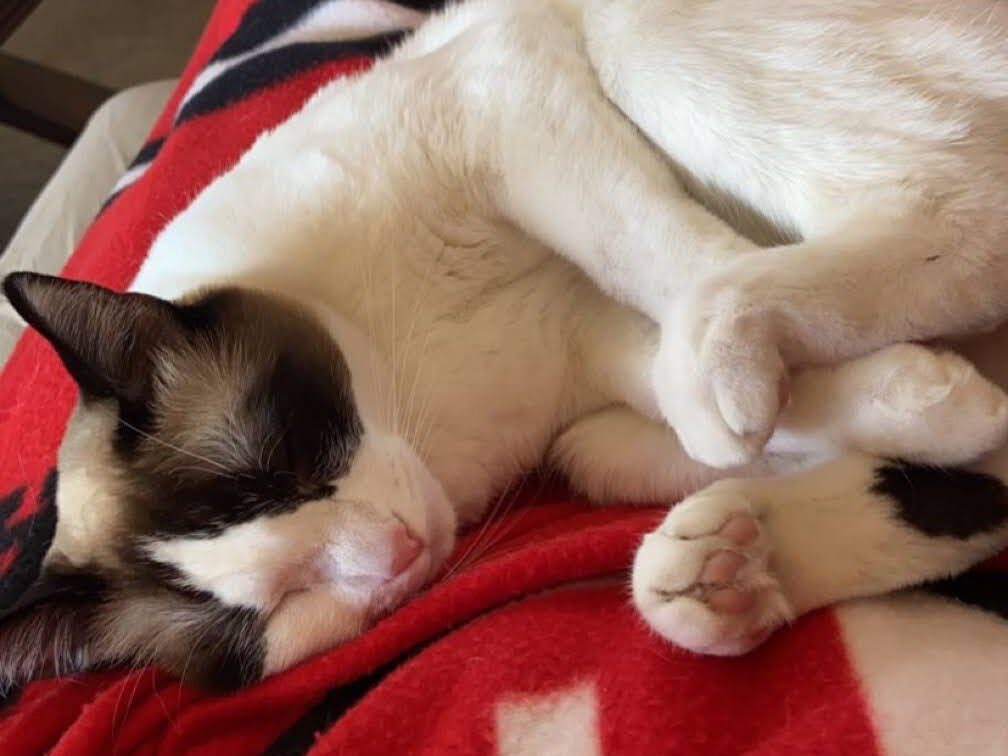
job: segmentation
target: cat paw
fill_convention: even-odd
[[[741,655],[763,642],[773,631],[793,618],[794,613],[769,566],[769,543],[763,528],[746,498],[730,485],[716,484],[674,506],[660,527],[646,536],[635,557],[632,576],[633,601],[643,617],[656,632],[678,646],[703,655]]]
[[[898,456],[916,462],[945,465],[963,464],[1003,445],[1008,435],[1008,397],[1003,390],[982,376],[969,361],[954,352],[937,352],[922,346],[900,343],[880,351],[880,357],[886,357],[888,370],[872,408],[873,420],[879,427],[877,445],[868,450],[886,456]]]
[[[773,431],[780,409],[786,398],[786,369],[778,349],[769,332],[769,320],[746,305],[748,297],[729,288],[711,284],[683,298],[662,322],[661,342],[653,366],[652,380],[660,410],[666,420],[675,430],[690,457],[711,467],[728,468],[747,464],[759,455]]]

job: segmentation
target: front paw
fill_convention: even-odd
[[[771,333],[769,319],[747,306],[735,296],[719,296],[705,288],[679,302],[662,325],[661,343],[654,363],[652,378],[660,410],[679,437],[685,450],[693,459],[713,467],[730,468],[751,462],[761,451],[772,433],[786,393],[786,369]]]
[[[795,615],[769,568],[769,542],[747,499],[729,486],[717,484],[675,506],[658,529],[646,536],[635,557],[632,580],[634,603],[648,624],[662,636],[679,646],[698,653],[714,655],[741,655],[763,642],[772,631],[790,620]]]

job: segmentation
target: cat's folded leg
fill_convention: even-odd
[[[697,463],[685,453],[674,432],[663,424],[647,419],[628,407],[618,405],[609,407],[579,419],[556,438],[550,448],[548,458],[552,467],[564,474],[574,491],[599,504],[666,502],[676,500],[724,476],[726,472]],[[755,474],[773,469],[769,463],[756,462],[736,474]]]
[[[586,56],[578,27],[559,25],[550,30],[550,38],[530,36],[527,25],[498,29],[513,52],[508,64],[521,60],[524,74],[510,75],[506,99],[501,94],[468,125],[474,150],[469,159],[475,174],[488,176],[486,183],[495,211],[581,269],[604,293],[656,320],[691,282],[722,268],[729,261],[760,248],[690,197],[667,161],[602,93],[594,69]],[[481,92],[487,88],[483,77],[465,86]]]
[[[896,344],[835,365],[810,367],[799,370],[791,379],[790,397],[766,450],[770,453],[833,456],[847,449],[924,464],[951,465],[966,464],[1008,442],[1008,394],[980,374],[968,360],[958,353],[915,344]]]
[[[766,451],[773,455],[819,460],[852,450],[928,464],[964,464],[1008,442],[1008,394],[979,373],[965,357],[954,352],[916,344],[896,344],[832,365],[811,366],[797,370],[790,380],[789,395]],[[579,371],[607,401],[628,405],[643,416],[663,424],[662,402],[667,386],[651,380],[664,335],[651,321],[614,303],[586,302],[584,308],[590,313],[577,329],[575,350],[579,357]],[[687,453],[681,438],[688,428],[675,427],[677,438],[661,428],[653,432],[652,446],[663,445],[670,459],[674,457],[677,469],[693,472],[685,480],[714,480],[712,467],[699,462],[689,465],[679,459]],[[694,489],[677,478],[664,495],[671,497]],[[614,437],[629,436],[624,420],[611,433]],[[586,463],[587,468],[603,475],[598,459]],[[616,457],[634,457],[626,444]],[[588,435],[582,427],[569,437],[583,439]],[[613,473],[608,478],[636,477],[634,473]],[[578,444],[591,451],[599,446],[594,441]],[[639,453],[642,459],[654,458],[646,448]],[[597,420],[589,420],[588,427],[602,427]]]
[[[742,654],[759,644],[774,630],[807,611],[850,598],[874,595],[954,574],[1008,545],[1008,458],[986,460],[982,471],[948,469],[897,462],[853,453],[813,469],[790,475],[758,479],[731,479],[717,482],[674,507],[656,530],[645,537],[634,561],[632,583],[634,602],[649,625],[673,643],[696,652],[723,655]]]
[[[812,367],[799,371],[793,379],[791,396],[763,458],[728,472],[694,461],[684,450],[675,432],[660,422],[647,417],[649,406],[641,397],[634,366],[646,361],[649,340],[647,332],[634,327],[634,317],[609,319],[611,328],[624,328],[623,337],[606,348],[599,345],[613,340],[594,330],[595,359],[585,364],[596,373],[604,372],[610,389],[624,404],[610,406],[578,419],[555,439],[549,451],[550,464],[564,473],[575,490],[597,502],[647,502],[676,500],[728,474],[745,477],[794,470],[851,450],[923,464],[947,465],[964,464],[1002,446],[1008,438],[1008,395],[981,375],[961,354],[902,343],[834,366]],[[598,361],[609,360],[613,368],[604,370]]]
[[[634,600],[645,618],[661,635],[686,648],[705,653],[736,654],[754,647],[780,626],[805,611],[851,597],[872,595],[958,572],[1008,543],[1008,450],[988,454],[969,471],[932,466],[959,462],[1000,447],[1005,435],[1006,396],[959,355],[915,345],[895,345],[835,366],[804,369],[794,377],[791,398],[763,460],[730,473],[749,476],[796,469],[818,458],[842,456],[820,466],[774,477],[742,477],[716,482],[674,507],[661,526],[643,540],[633,571]],[[690,460],[670,430],[627,408],[615,406],[581,418],[555,440],[549,456],[577,490],[599,501],[670,501],[726,473]],[[647,332],[634,327],[620,340],[598,338],[600,359],[618,359],[617,343],[626,351],[618,366],[641,364],[648,344]],[[610,386],[625,384],[625,401],[640,401],[640,388],[631,371],[606,371]],[[856,446],[919,460],[899,463],[876,455],[839,451]]]
[[[636,556],[633,575],[634,600],[645,618],[661,635],[688,649],[711,654],[740,654],[760,643],[776,628],[804,612],[848,598],[872,595],[956,573],[1008,544],[1008,451],[1003,447],[1008,409],[1004,393],[956,354],[902,343],[832,367],[807,368],[794,376],[791,399],[768,446],[768,453],[829,457],[846,448],[872,449],[876,454],[849,452],[818,467],[775,477],[720,480],[674,507],[658,529],[646,537]],[[946,468],[994,450],[968,470]],[[897,462],[877,454],[915,459]]]
[[[656,360],[654,378],[663,413],[680,432],[685,447],[693,457],[715,466],[735,466],[748,460],[762,447],[774,427],[789,365],[833,363],[893,343],[984,330],[1008,314],[1008,302],[1003,293],[1008,264],[986,245],[992,242],[981,234],[974,239],[958,224],[946,219],[909,215],[898,220],[865,216],[852,220],[844,230],[808,241],[738,258],[676,301],[661,319],[664,339]]]

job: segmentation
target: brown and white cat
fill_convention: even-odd
[[[200,684],[227,688],[253,681],[353,636],[421,588],[448,556],[458,525],[478,520],[492,496],[547,459],[594,500],[672,500],[727,476],[681,503],[641,546],[633,570],[634,599],[648,623],[673,642],[704,653],[743,653],[798,613],[845,598],[882,592],[963,569],[1008,542],[1008,457],[1002,448],[968,471],[927,466],[963,464],[1001,447],[1008,432],[1007,396],[957,354],[898,342],[983,330],[1007,316],[1008,206],[1008,36],[1003,3],[986,0],[817,3],[758,0],[471,0],[436,16],[362,77],[329,84],[288,121],[264,137],[161,232],[129,294],[32,274],[13,274],[3,286],[13,306],[51,341],[82,392],[60,453],[57,533],[41,579],[0,624],[0,677],[12,682],[110,664],[156,662]],[[991,335],[977,347],[995,349],[1005,338]]]

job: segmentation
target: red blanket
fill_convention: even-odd
[[[433,588],[356,640],[238,694],[218,698],[197,692],[152,669],[39,682],[9,693],[0,714],[0,754],[251,753],[456,754],[874,754],[1008,754],[1008,621],[1008,582],[983,577],[955,585],[971,606],[920,593],[857,603],[808,616],[745,659],[702,659],[674,649],[648,631],[629,605],[626,574],[635,545],[662,513],[656,508],[590,508],[534,483],[503,502],[481,528],[464,538],[445,575]],[[128,287],[156,233],[212,179],[234,163],[260,132],[282,121],[325,81],[362,70],[433,3],[355,0],[222,0],[149,141],[63,272],[118,288]],[[75,392],[49,347],[33,332],[22,338],[0,376],[0,608],[12,602],[33,579],[54,527],[55,454]]]

